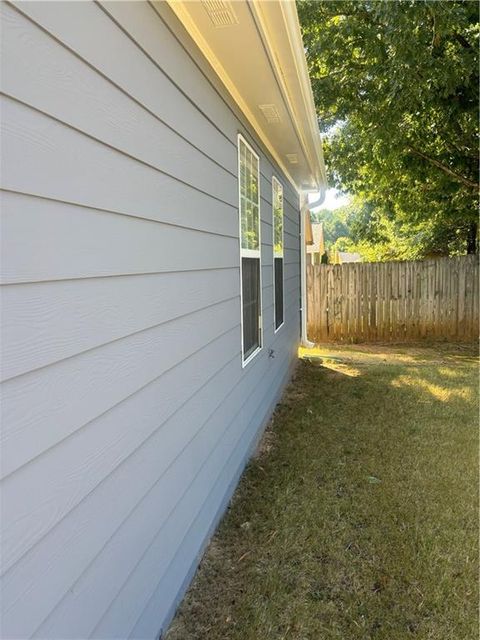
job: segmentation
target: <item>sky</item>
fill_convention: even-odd
[[[350,198],[348,195],[344,195],[335,189],[331,188],[326,191],[326,196],[324,202],[319,206],[312,209],[313,212],[318,211],[322,209],[328,209],[333,210],[345,205],[349,202]],[[314,201],[318,196],[318,194],[315,194],[315,198],[311,197],[309,201]]]

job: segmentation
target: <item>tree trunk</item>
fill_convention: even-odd
[[[469,227],[468,231],[467,240],[467,254],[477,254],[477,222],[472,222]]]

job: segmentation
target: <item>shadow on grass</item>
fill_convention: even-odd
[[[403,639],[409,637],[444,640],[476,637],[478,626],[477,551],[478,465],[476,364],[443,354],[441,360],[421,367],[411,362],[380,366],[362,361],[301,362],[296,377],[279,404],[258,456],[252,460],[227,514],[204,559],[194,583],[167,638],[173,640],[336,639]]]

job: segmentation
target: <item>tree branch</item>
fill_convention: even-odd
[[[452,177],[457,181],[471,188],[478,190],[480,186],[479,182],[475,182],[449,168],[449,167],[438,160],[429,156],[426,154],[412,147],[408,147],[408,151],[432,164],[441,170],[448,175]]]
[[[468,49],[472,49],[472,47],[468,41],[462,34],[456,33],[452,35],[454,36],[453,37],[463,48]]]

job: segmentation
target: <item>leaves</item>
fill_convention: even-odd
[[[448,254],[467,250],[466,240],[476,233],[478,198],[478,61],[479,11],[477,3],[458,0],[399,0],[395,2],[364,0],[333,0],[326,2],[305,0],[297,2],[316,105],[325,140],[324,144],[330,184],[357,196],[357,200],[377,211],[377,222],[383,218],[408,237],[420,257],[433,251]],[[371,225],[364,241],[372,242]]]

